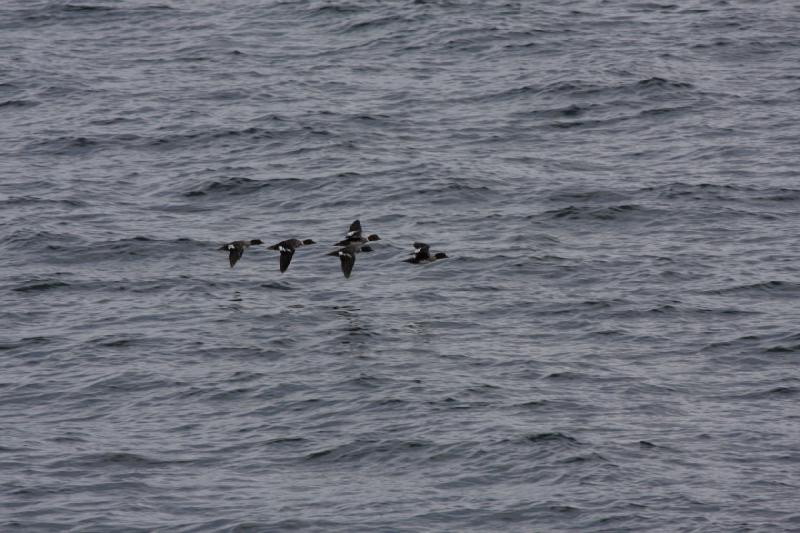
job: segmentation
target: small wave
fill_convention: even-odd
[[[654,93],[675,92],[695,88],[691,83],[671,80],[659,77],[653,77],[631,82],[614,85],[603,85],[583,80],[565,80],[549,84],[542,87],[524,86],[508,90],[491,96],[491,98],[514,98],[528,94],[582,97],[606,93],[610,94]]]
[[[271,445],[289,444],[294,446],[300,443],[307,443],[309,440],[302,437],[275,437],[277,438],[270,439],[264,442],[264,444]]]
[[[526,442],[539,444],[550,443],[557,443],[572,446],[580,445],[581,443],[575,438],[560,432],[544,432],[542,433],[528,434],[523,437],[523,441]]]
[[[800,352],[800,334],[786,337],[782,339],[780,344],[775,344],[771,345],[763,350],[767,353],[795,353]]]
[[[166,239],[162,240],[141,236],[108,241],[85,243],[77,243],[68,241],[54,240],[45,243],[50,263],[66,265],[119,261],[120,256],[126,256],[124,260],[152,260],[183,251],[191,251],[197,249],[206,249],[210,247],[209,243],[186,238]]]
[[[672,107],[659,107],[640,111],[638,116],[643,117],[659,116],[670,115],[674,115],[683,113],[691,111],[693,109],[692,106],[676,106]]]
[[[538,409],[550,405],[550,402],[546,400],[531,400],[513,405],[513,407],[523,409]]]
[[[399,190],[386,196],[386,200],[402,200],[408,202],[410,194],[415,194],[419,197],[424,197],[424,202],[434,204],[444,204],[448,205],[460,202],[484,202],[497,197],[498,193],[496,190],[484,185],[472,185],[464,183],[452,182],[451,183],[439,184],[421,185],[412,192],[406,189]]]
[[[639,87],[666,89],[675,89],[692,88],[693,84],[686,82],[678,82],[659,77],[653,77],[647,79],[641,80],[635,84]]]
[[[730,340],[726,340],[710,343],[704,346],[701,351],[708,352],[736,353],[741,350],[745,350],[750,353],[756,350],[766,342],[768,342],[767,338],[757,335],[743,335]],[[777,340],[791,343],[800,340],[800,336],[789,336]]]
[[[134,345],[145,339],[142,337],[136,337],[112,335],[105,335],[92,339],[88,342],[101,347],[114,348],[126,347],[129,346]]]
[[[8,100],[0,102],[0,108],[20,108],[33,107],[39,104],[39,102],[28,100]]]
[[[146,15],[154,11],[160,11],[174,8],[164,4],[156,4],[132,7],[128,7],[92,4],[82,4],[45,2],[43,7],[34,7],[23,10],[21,14],[27,25],[35,24],[48,25],[54,22],[79,20],[80,21],[100,22],[112,18],[124,18],[139,15]]]
[[[37,153],[47,153],[55,155],[77,155],[82,156],[94,150],[102,144],[98,139],[85,136],[62,136],[54,139],[49,139],[35,142],[27,146],[26,150]]]
[[[552,193],[548,198],[549,201],[564,203],[569,202],[595,203],[614,203],[626,200],[631,197],[626,194],[611,190],[565,190]]]
[[[795,202],[800,201],[800,190],[785,188],[778,188],[774,189],[762,190],[753,197],[754,200],[772,202]]]
[[[513,51],[517,50],[522,51],[528,51],[540,45],[541,44],[534,41],[531,41],[523,43],[512,43],[504,45],[503,49],[507,51]]]
[[[2,199],[0,199],[0,204],[5,206],[45,204],[53,206],[61,205],[68,208],[84,207],[88,205],[85,201],[74,199],[52,199],[33,196],[27,195],[29,196],[14,196]]]
[[[567,207],[555,210],[545,211],[544,216],[555,219],[584,220],[617,220],[626,218],[633,214],[643,212],[643,207],[633,204],[618,205],[601,207],[589,206],[577,206],[571,205]]]
[[[563,372],[555,372],[545,375],[546,379],[552,379],[568,381],[578,380],[582,380],[586,379],[586,375],[575,372],[569,371]]]
[[[88,124],[94,125],[105,126],[121,124],[137,123],[141,123],[144,121],[140,118],[135,118],[124,116],[119,116],[115,117],[110,117],[96,118],[91,120]]]
[[[78,4],[65,4],[61,6],[62,10],[66,12],[86,13],[91,12],[97,12],[112,11],[116,8],[109,6],[94,5]]]
[[[267,180],[259,180],[242,177],[231,177],[210,181],[198,188],[192,189],[182,194],[186,197],[194,197],[212,195],[244,195],[253,193],[265,188],[303,181],[298,178],[287,178]]]
[[[273,282],[266,282],[259,284],[259,288],[260,287],[273,290],[288,291],[293,291],[299,289],[288,282],[283,282],[275,281]]]
[[[257,180],[241,177],[235,177],[231,178],[223,178],[219,180],[211,181],[199,188],[188,191],[183,194],[187,197],[202,196],[210,194],[226,193],[239,194],[247,194],[269,186],[269,183],[262,180]]]
[[[576,464],[599,463],[603,463],[611,466],[615,466],[607,458],[596,452],[590,452],[592,453],[571,456],[560,460],[559,463],[564,464]]]
[[[650,192],[655,193],[658,197],[668,199],[676,199],[685,198],[701,200],[729,200],[738,198],[745,194],[757,191],[757,189],[750,187],[746,187],[730,184],[723,184],[703,183],[695,184],[679,182],[675,182],[654,187],[647,187],[640,190],[643,192]]]
[[[171,388],[177,385],[184,385],[186,384],[174,380],[166,379],[149,372],[129,371],[112,373],[100,378],[82,388],[78,394],[84,397],[96,398],[101,397],[107,394],[116,394],[124,392],[141,391],[152,390],[162,388]]]
[[[69,467],[73,468],[80,466],[87,468],[99,468],[111,466],[116,466],[136,468],[149,467],[162,467],[165,465],[190,463],[190,460],[166,460],[153,458],[142,454],[127,452],[103,452],[99,453],[89,453],[77,456],[72,456],[52,462],[48,467],[55,468]]]
[[[349,379],[341,384],[344,385],[348,388],[352,387],[374,389],[380,388],[387,380],[379,377],[363,374],[355,378]]]
[[[548,95],[546,94],[560,95],[564,94],[573,95],[580,93],[591,93],[603,90],[605,87],[601,85],[583,80],[566,80],[562,81],[556,82],[544,86],[535,91],[539,94]],[[520,89],[531,90],[527,86]]]
[[[441,187],[422,189],[415,191],[419,194],[426,195],[444,193],[450,191],[477,192],[482,195],[488,192],[493,192],[488,186],[472,186],[461,183],[451,183]]]
[[[354,14],[363,12],[366,8],[364,7],[352,4],[346,4],[340,3],[338,4],[325,4],[320,6],[316,6],[309,10],[308,14],[312,16],[325,16],[329,15],[344,16],[350,16]]]
[[[341,462],[357,462],[368,457],[381,456],[385,457],[389,460],[396,460],[400,457],[410,452],[417,452],[432,446],[431,442],[418,440],[357,440],[349,443],[313,452],[306,455],[306,459],[310,461]]]
[[[13,289],[13,291],[26,293],[29,292],[41,292],[70,286],[70,284],[62,281],[54,280],[52,281],[44,281],[30,282]]]
[[[252,140],[271,139],[277,136],[278,132],[257,127],[250,127],[242,129],[227,129],[207,131],[207,130],[186,133],[172,134],[155,138],[147,139],[146,145],[151,147],[182,149],[186,148],[186,144],[201,145],[213,141],[235,138],[247,138]]]
[[[800,388],[789,386],[777,386],[769,389],[751,392],[735,396],[735,398],[756,400],[759,399],[772,399],[776,397],[792,397],[800,393]]]
[[[783,294],[790,296],[796,295],[800,290],[800,282],[774,281],[767,281],[752,284],[740,285],[718,289],[704,291],[705,294],[714,294],[718,295],[748,293],[760,293]]]
[[[117,12],[123,12],[148,10],[169,10],[173,9],[170,5],[164,4],[152,4],[134,7],[133,9],[122,7],[92,4],[73,4],[67,3],[60,6],[60,8],[63,12],[72,13],[88,13]]]
[[[366,31],[384,27],[388,25],[395,24],[404,20],[400,17],[396,16],[386,16],[369,20],[365,20],[348,22],[342,27],[338,31],[342,33],[353,33],[361,31]]]

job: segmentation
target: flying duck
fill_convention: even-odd
[[[252,240],[241,240],[228,243],[219,248],[219,250],[225,250],[229,251],[229,257],[230,267],[233,268],[234,266],[242,256],[245,249],[252,245],[259,245],[264,243],[258,239],[254,239]]]
[[[438,252],[431,256],[428,243],[416,242],[413,245],[415,249],[410,258],[404,260],[404,262],[408,262],[414,264],[428,263],[449,257],[443,252]]]
[[[356,254],[360,252],[371,252],[372,248],[367,244],[368,242],[380,240],[379,235],[373,234],[366,237],[363,236],[360,220],[355,220],[350,226],[344,240],[337,243],[340,248],[329,253],[326,255],[337,256],[340,258],[341,268],[345,278],[349,278],[355,262]]]
[[[361,244],[360,242],[353,242],[343,246],[338,249],[328,253],[327,255],[340,257],[341,269],[346,279],[350,277],[356,258],[356,254],[362,251],[372,251],[369,247]]]
[[[376,241],[381,239],[377,234],[372,234],[366,237],[362,236],[362,229],[360,220],[355,220],[350,226],[344,240],[337,243],[336,246],[346,246],[353,243],[359,243],[363,244],[369,241]]]
[[[308,245],[315,244],[315,241],[308,239],[303,240],[295,239],[288,239],[268,247],[270,250],[276,250],[280,252],[280,272],[283,273],[288,269],[293,256],[296,249],[304,245]]]

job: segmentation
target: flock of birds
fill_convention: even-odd
[[[335,244],[338,248],[325,255],[339,257],[344,278],[349,278],[355,263],[356,255],[361,252],[371,252],[373,248],[367,243],[380,240],[380,236],[373,234],[363,237],[361,224],[359,220],[355,220],[350,226],[343,240]],[[293,237],[266,248],[280,252],[279,266],[281,274],[287,270],[297,248],[307,245],[315,244],[315,240],[307,239],[302,240]],[[443,252],[431,253],[428,244],[415,241],[412,256],[404,261],[414,264],[424,264],[449,257]],[[233,268],[242,256],[245,250],[252,245],[264,245],[260,239],[234,241],[224,245],[218,249],[228,251],[230,267]]]

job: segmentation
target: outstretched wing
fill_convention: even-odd
[[[345,278],[349,278],[351,274],[355,261],[355,253],[348,251],[342,250],[338,253],[340,260],[341,264],[341,268]]]
[[[360,220],[356,220],[350,225],[348,233],[346,235],[347,239],[353,238],[357,238],[361,236],[362,229],[361,227]]]
[[[429,245],[425,243],[419,242],[415,242],[414,245],[415,250],[414,251],[414,257],[419,260],[429,258]]]
[[[280,271],[281,273],[285,272],[288,268],[292,259],[295,250],[293,248],[285,247],[280,247]]]
[[[232,245],[228,245],[229,253],[229,257],[230,267],[233,268],[234,266],[243,255],[244,248],[240,246]]]

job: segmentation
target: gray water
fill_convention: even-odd
[[[800,136],[800,10],[794,1],[368,1],[6,0],[0,8],[0,416],[0,530],[5,531],[720,531],[800,531],[800,375],[800,197],[798,143]],[[358,258],[350,280],[327,253],[355,218],[383,239]],[[233,270],[219,246],[234,239],[262,239],[268,244],[295,237],[318,241],[297,251],[290,269],[281,275],[276,252],[252,246]],[[404,263],[416,240],[451,257],[428,265]]]

